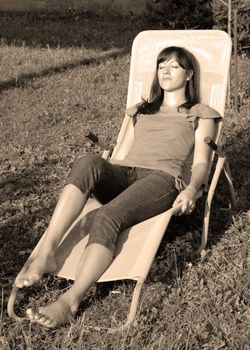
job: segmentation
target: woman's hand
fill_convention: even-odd
[[[194,210],[195,206],[196,198],[197,191],[193,186],[189,185],[179,194],[173,204],[173,206],[178,205],[176,204],[182,203],[182,205],[181,210],[176,215],[189,214]]]

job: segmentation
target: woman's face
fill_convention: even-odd
[[[159,62],[158,71],[158,76],[160,87],[164,90],[170,92],[182,89],[185,89],[187,82],[191,77],[193,73],[189,71],[182,68],[177,61],[175,57],[172,57],[160,63]]]

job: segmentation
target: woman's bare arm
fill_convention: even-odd
[[[183,203],[182,208],[180,214],[187,213],[193,209],[196,201],[195,197],[198,191],[204,182],[207,175],[208,168],[209,164],[209,160],[211,155],[211,148],[204,142],[204,138],[207,137],[215,138],[217,131],[217,125],[214,119],[203,119],[199,119],[199,124],[195,132],[195,145],[193,162],[192,169],[192,173],[189,185],[178,195],[173,205],[179,204],[181,202]]]

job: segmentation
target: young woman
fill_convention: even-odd
[[[42,278],[42,274],[56,271],[55,252],[63,235],[81,212],[90,194],[92,194],[104,205],[97,210],[88,228],[89,241],[80,261],[74,284],[55,302],[36,311],[28,309],[27,314],[30,319],[48,327],[54,327],[67,322],[76,312],[80,303],[93,283],[95,283],[111,263],[118,234],[128,227],[165,211],[173,205],[182,203],[180,214],[192,212],[195,205],[195,195],[203,183],[207,172],[211,150],[203,141],[206,136],[214,138],[217,130],[216,121],[220,116],[216,111],[205,105],[199,103],[198,71],[196,61],[192,54],[183,48],[177,47],[169,47],[160,52],[157,59],[155,76],[148,101],[143,101],[128,111],[133,119],[135,128],[133,145],[124,160],[109,162],[97,155],[86,156],[80,159],[73,169],[59,199],[48,228],[46,237],[37,255],[24,272],[17,276],[15,283],[18,288],[32,285]]]

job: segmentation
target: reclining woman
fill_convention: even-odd
[[[218,112],[206,105],[199,103],[198,69],[195,57],[183,47],[168,47],[161,51],[157,58],[155,75],[151,88],[149,99],[145,100],[128,110],[134,122],[134,143],[124,160],[109,162],[98,155],[89,155],[81,158],[75,165],[61,194],[48,227],[46,236],[36,256],[23,272],[19,273],[14,284],[20,288],[30,286],[42,278],[43,274],[54,272],[56,268],[55,252],[63,235],[80,214],[88,198],[92,194],[104,205],[95,212],[94,218],[88,226],[89,242],[80,260],[74,284],[54,302],[37,310],[27,309],[27,315],[31,320],[52,328],[68,322],[75,314],[82,300],[90,288],[100,277],[112,261],[117,237],[121,231],[133,225],[165,211],[182,202],[180,214],[190,213],[194,208],[196,195],[202,185],[207,174],[211,149],[203,141],[206,136],[214,138],[217,131],[216,121],[220,118]]]

